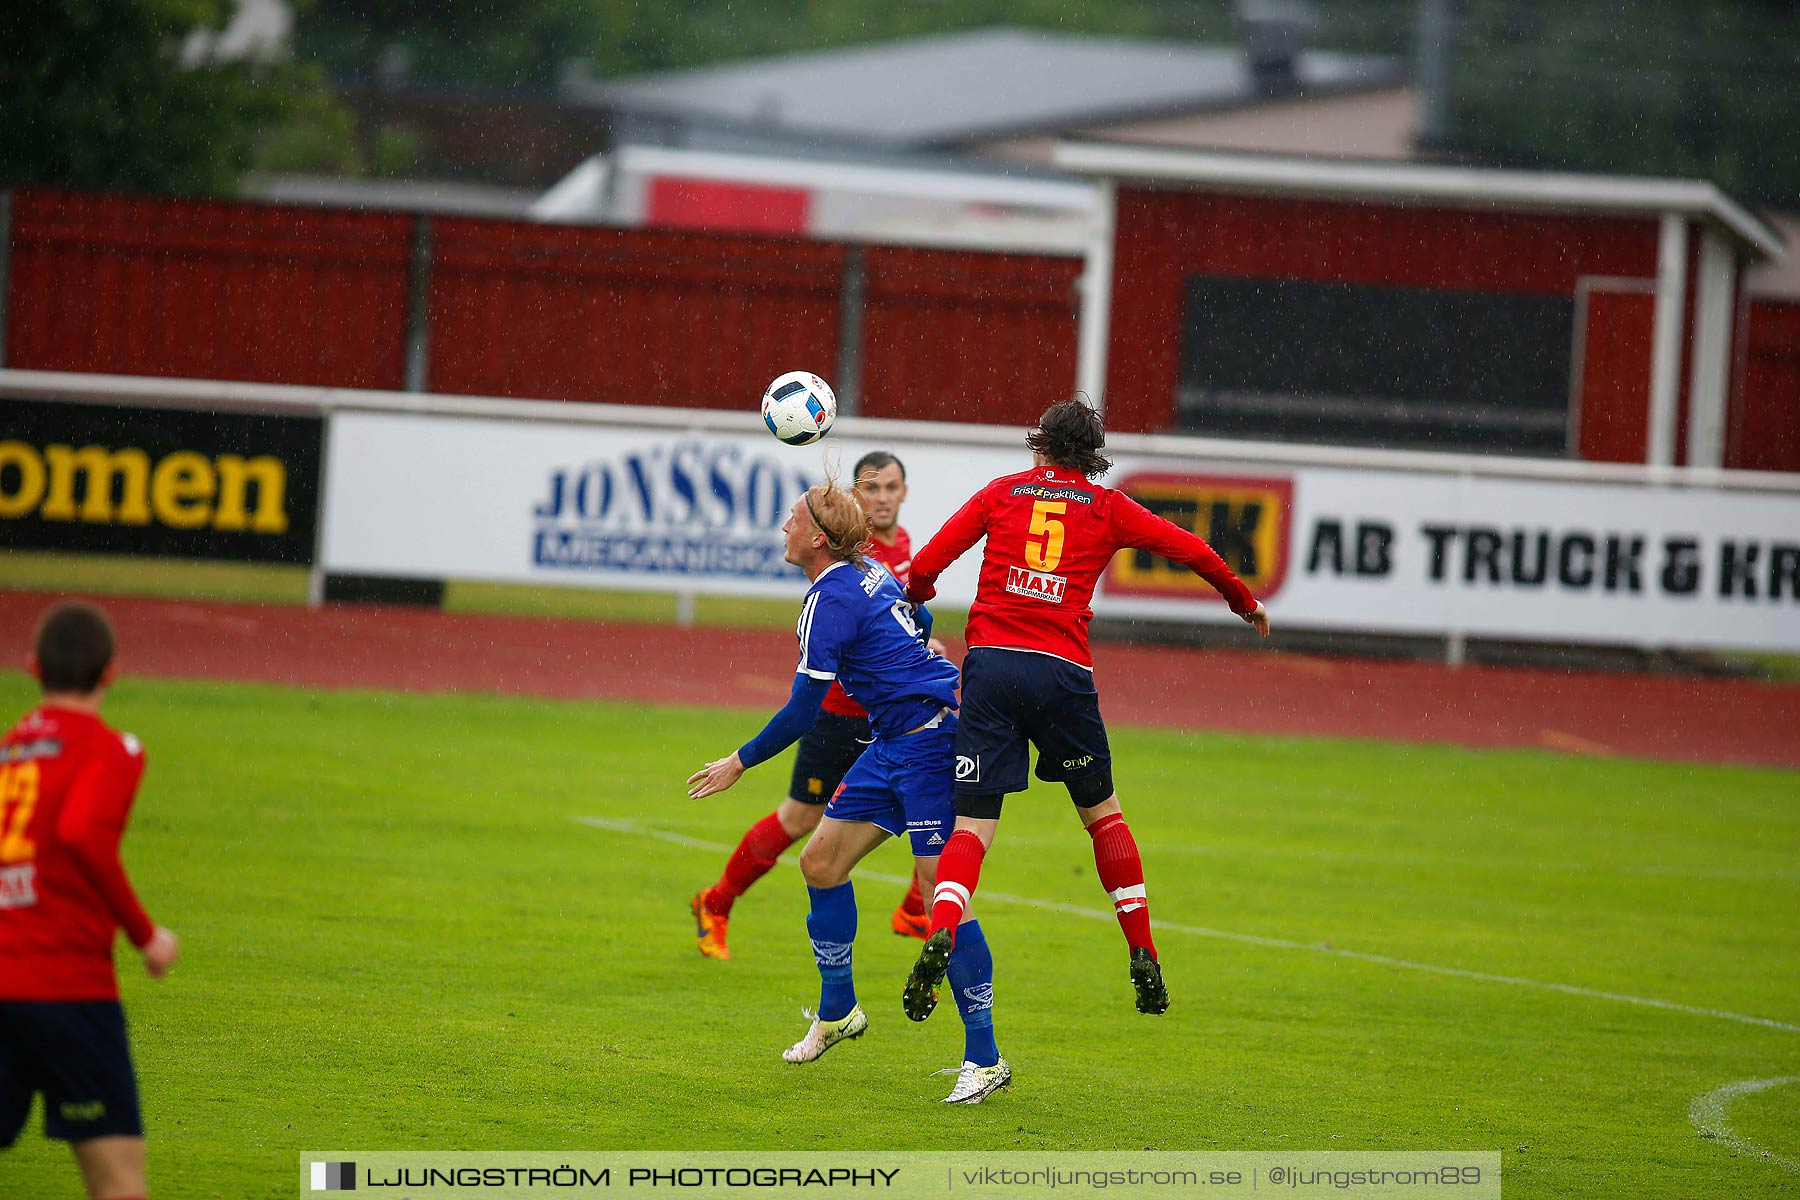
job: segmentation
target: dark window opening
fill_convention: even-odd
[[[1433,290],[1380,285],[1194,276],[1187,281],[1177,407],[1179,428],[1196,434],[1405,448],[1568,456],[1568,419],[1574,302],[1570,297]]]

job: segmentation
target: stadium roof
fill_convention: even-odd
[[[1269,98],[1242,48],[1121,39],[1004,28],[993,28],[637,76],[598,86],[597,96],[621,108],[798,133],[868,138],[904,146],[945,145],[998,137],[1071,130],[1119,120],[1241,106]],[[1390,86],[1404,76],[1402,65],[1390,58],[1302,50],[1292,60],[1292,79],[1282,98]]]

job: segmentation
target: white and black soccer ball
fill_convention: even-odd
[[[762,398],[761,411],[766,424],[773,435],[788,445],[808,445],[824,437],[831,427],[837,414],[837,401],[832,389],[817,375],[803,371],[784,373],[771,383]]]

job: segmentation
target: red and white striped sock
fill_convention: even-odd
[[[1115,813],[1102,818],[1087,828],[1093,841],[1096,866],[1100,881],[1113,901],[1117,920],[1131,949],[1146,947],[1154,958],[1156,953],[1151,935],[1143,868],[1137,845],[1122,815]]]
[[[957,830],[952,835],[939,860],[928,936],[940,929],[949,929],[954,943],[955,932],[977,886],[985,848],[977,835],[967,830]]]

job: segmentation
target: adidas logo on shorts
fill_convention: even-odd
[[[933,832],[926,843],[929,845],[943,845],[945,840],[939,832]]]

